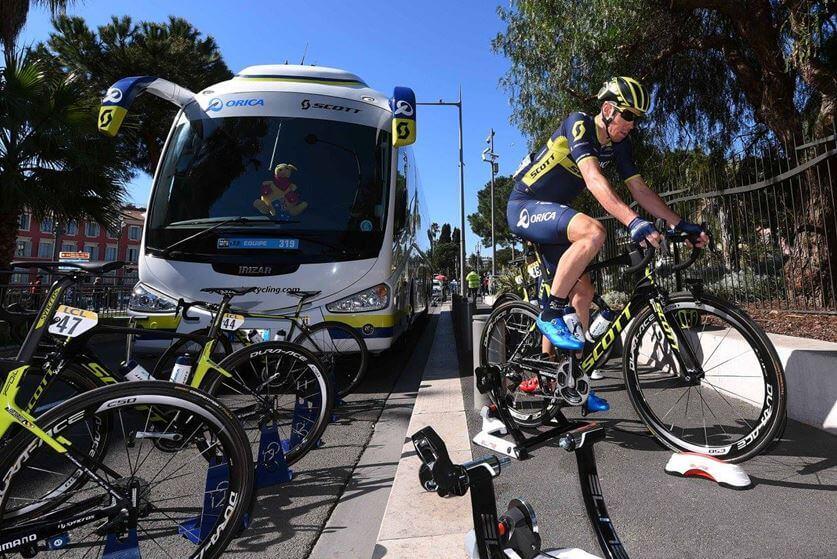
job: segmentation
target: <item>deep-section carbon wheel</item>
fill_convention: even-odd
[[[301,345],[318,357],[326,370],[332,374],[336,385],[338,398],[350,394],[359,385],[365,374],[369,360],[367,347],[365,341],[355,329],[343,323],[335,321],[324,321],[311,326],[307,332],[303,332],[293,342]]]
[[[231,379],[212,371],[202,385],[230,409],[243,424],[255,456],[258,452],[263,429],[273,430],[282,442],[286,460],[290,465],[301,458],[317,443],[330,420],[335,398],[333,385],[327,378],[324,368],[316,356],[303,347],[289,342],[271,341],[246,346],[224,359],[219,366],[231,374]]]
[[[663,444],[675,450],[704,453],[731,462],[741,462],[754,456],[773,440],[786,415],[786,388],[782,366],[771,343],[755,322],[737,307],[712,296],[684,293],[671,296],[668,305],[663,309],[669,323],[674,322],[694,354],[700,370],[697,375],[687,371],[683,363],[684,347],[674,348],[659,324],[657,314],[651,307],[644,308],[634,319],[625,339],[623,361],[626,385],[633,405],[640,417]]]
[[[239,528],[252,497],[254,471],[244,431],[230,412],[205,393],[183,386],[153,381],[124,383],[103,387],[72,398],[37,418],[38,426],[60,441],[73,440],[70,451],[55,449],[27,431],[19,433],[4,450],[0,463],[0,548],[6,553],[35,556],[79,558],[115,556],[115,544],[135,539],[142,557],[219,557]],[[75,452],[76,444],[97,434],[89,426],[107,420],[113,425],[107,452],[97,459]],[[162,438],[172,443],[164,452],[154,442]]]

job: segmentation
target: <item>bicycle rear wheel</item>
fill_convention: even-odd
[[[691,292],[671,295],[668,305],[663,309],[672,327],[679,327],[703,371],[703,378],[687,381],[681,355],[685,348],[675,350],[658,324],[656,314],[650,306],[639,312],[626,335],[623,365],[626,385],[631,402],[643,421],[661,442],[673,450],[703,453],[731,462],[742,462],[756,455],[774,439],[786,416],[786,386],[782,366],[769,339],[746,313],[728,302],[706,294],[696,297]]]
[[[328,381],[324,368],[315,355],[301,346],[289,342],[271,341],[250,345],[235,352],[220,363],[219,367],[230,373],[232,377],[224,376],[213,370],[200,385],[229,407],[245,428],[254,455],[257,456],[262,428],[274,429],[281,440],[286,460],[289,465],[301,459],[319,440],[331,417],[335,397],[333,384]]]
[[[494,404],[506,406],[515,422],[520,426],[529,427],[537,426],[555,416],[561,407],[555,399],[547,399],[540,393],[529,394],[518,389],[520,384],[530,379],[539,378],[535,368],[521,363],[524,358],[534,359],[540,356],[542,348],[542,336],[536,325],[538,310],[530,304],[522,301],[510,301],[500,306],[492,312],[488,319],[480,341],[480,366],[495,365],[502,370],[501,376],[503,400]]]
[[[367,346],[364,340],[355,329],[343,323],[335,321],[324,321],[309,327],[307,331],[303,331],[294,341],[310,351],[318,357],[328,372],[332,374],[335,382],[338,397],[344,397],[353,391],[361,382],[367,369],[369,359]]]
[[[88,426],[107,419],[114,424],[108,452],[99,459],[84,459],[84,468],[79,468],[77,452],[60,453],[26,430],[13,439],[0,459],[0,550],[25,556],[90,557],[114,556],[114,545],[136,539],[136,547],[143,557],[219,557],[241,525],[252,498],[254,472],[248,446],[242,428],[228,410],[206,394],[185,386],[156,382],[131,382],[99,388],[64,402],[38,418],[38,426],[57,437],[75,441],[84,437]],[[56,491],[57,480],[75,480],[76,487]]]

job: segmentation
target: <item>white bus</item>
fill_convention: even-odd
[[[180,106],[160,159],[150,195],[139,264],[139,278],[129,307],[134,314],[148,317],[139,323],[149,328],[191,331],[206,325],[207,316],[199,323],[181,323],[174,313],[177,300],[214,300],[200,288],[257,286],[258,291],[232,301],[235,307],[254,313],[292,312],[298,300],[291,291],[320,291],[302,311],[310,323],[333,319],[353,326],[363,335],[371,352],[385,350],[428,308],[431,285],[427,230],[429,224],[417,167],[409,146],[416,139],[416,106],[412,90],[398,87],[391,98],[368,87],[358,76],[342,70],[317,66],[265,65],[246,68],[230,80],[193,93],[170,82],[153,77],[125,78],[111,86],[100,108],[99,129],[115,136],[135,97],[148,92]],[[249,318],[244,327],[261,329],[266,337],[279,328],[274,320]]]

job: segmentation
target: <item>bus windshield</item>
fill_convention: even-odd
[[[147,249],[158,252],[177,242],[177,259],[202,260],[214,254],[275,256],[281,260],[301,262],[328,261],[339,253],[340,258],[371,258],[377,256],[385,231],[391,147],[389,133],[372,127],[339,121],[270,116],[190,119],[181,118],[172,134],[157,177],[148,215]],[[215,227],[204,235],[195,235],[199,230]]]

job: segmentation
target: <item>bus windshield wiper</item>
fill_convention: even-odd
[[[200,238],[217,229],[232,223],[242,224],[247,223],[248,218],[242,216],[238,216],[225,219],[208,228],[201,230],[194,234],[179,240],[162,249],[161,254],[162,257],[167,257],[174,248],[193,240]],[[200,219],[177,222],[171,225],[195,225],[214,221],[212,217],[205,219]]]

